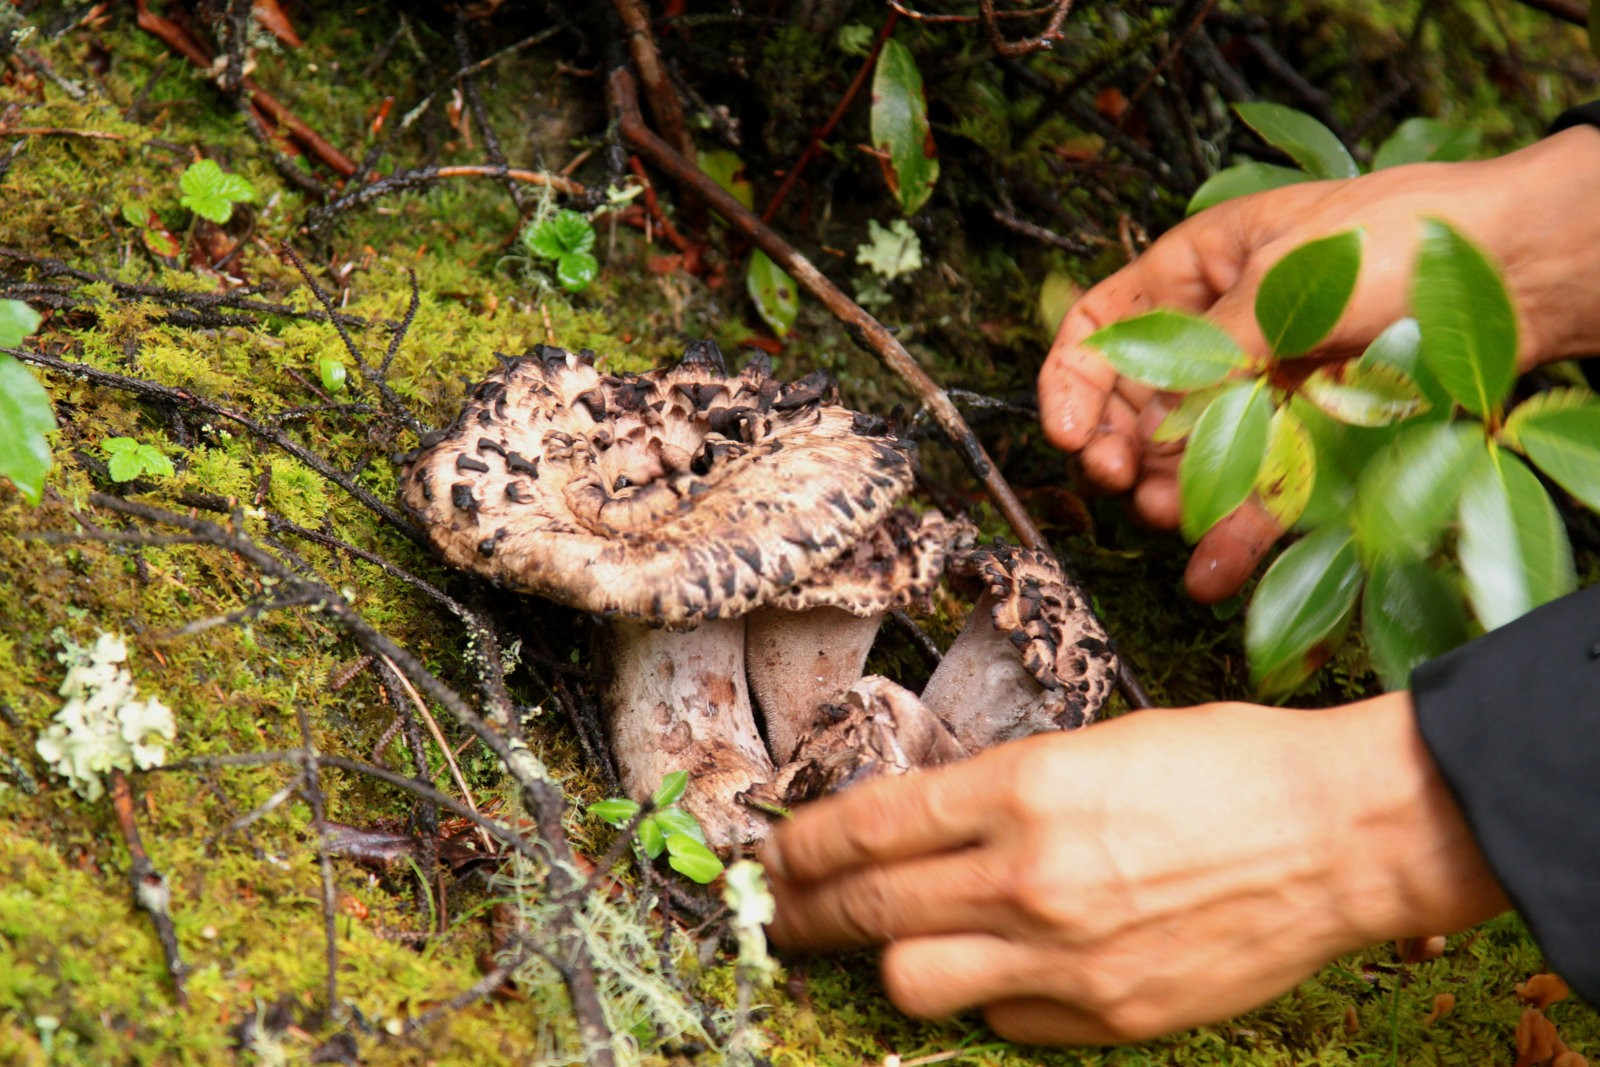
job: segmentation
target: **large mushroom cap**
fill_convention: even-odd
[[[879,523],[845,549],[833,562],[771,599],[770,606],[797,613],[830,606],[864,618],[892,610],[926,605],[932,592],[942,581],[949,552],[972,546],[977,529],[964,518],[951,519],[934,510],[919,515],[905,508],[895,508]]]
[[[408,457],[401,481],[402,500],[447,560],[518,590],[532,592],[596,613],[627,616],[678,628],[742,614],[831,563],[888,512],[912,484],[911,464],[904,449],[877,420],[838,406],[826,376],[813,375],[785,385],[774,378],[763,360],[730,377],[714,344],[700,341],[674,367],[639,375],[603,375],[593,367],[593,356],[541,345],[500,367],[478,386],[456,420]]]

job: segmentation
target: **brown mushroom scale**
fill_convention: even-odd
[[[523,358],[509,359],[477,387],[453,424],[427,438],[404,463],[401,498],[447,560],[508,586],[613,618],[607,710],[611,740],[627,791],[642,799],[673,769],[688,770],[692,783],[683,803],[703,824],[712,843],[725,848],[761,837],[766,823],[734,800],[747,786],[772,779],[773,767],[757,730],[744,676],[744,614],[824,569],[879,523],[912,484],[910,459],[880,421],[839,406],[825,375],[781,384],[763,359],[730,377],[714,344],[701,341],[673,368],[637,375],[602,375],[591,355],[539,345]]]

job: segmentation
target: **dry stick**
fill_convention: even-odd
[[[1048,543],[949,397],[887,329],[836,286],[809,261],[724,190],[644,125],[631,75],[624,67],[611,73],[607,89],[622,135],[635,149],[679,181],[692,186],[712,209],[761,249],[831,311],[860,343],[876,354],[913,392],[930,412],[973,474],[977,477],[1025,547],[1049,552]],[[1149,707],[1149,701],[1124,661],[1119,657],[1119,683],[1128,702],[1135,707]]]
[[[445,166],[431,166],[399,171],[353,189],[337,199],[308,213],[306,226],[314,232],[326,226],[336,214],[367,203],[387,194],[414,189],[438,180],[463,177],[496,177],[534,185],[547,186],[557,192],[574,197],[585,197],[588,191],[582,184],[567,178],[536,171],[499,165],[465,164]]]
[[[613,5],[624,26],[632,59],[648,92],[652,114],[666,141],[678,153],[687,159],[694,159],[695,148],[686,126],[680,101],[662,65],[646,12],[639,0],[613,0]]]
[[[1014,42],[1005,40],[998,25],[993,0],[979,0],[979,7],[990,36],[992,46],[998,55],[1008,58],[1017,58],[1050,48],[1062,37],[1061,26],[1072,7],[1072,0],[1059,0],[1052,15],[1043,32],[1032,38],[1027,38]]]
[[[309,719],[303,703],[296,706],[296,714],[302,742],[299,754],[303,768],[304,794],[312,809],[316,833],[321,883],[327,972],[325,990],[327,999],[326,1018],[338,1020],[344,1015],[339,1006],[337,992],[337,973],[338,955],[335,912],[335,893],[327,827],[325,798],[320,786],[319,757],[310,729]]]
[[[1579,26],[1587,26],[1589,19],[1589,4],[1579,0],[1519,0],[1525,5],[1544,12]]]
[[[174,985],[177,1002],[182,1007],[187,1003],[184,981],[189,969],[182,961],[174,925],[170,911],[170,888],[163,875],[156,870],[143,846],[137,826],[131,788],[124,773],[119,770],[112,770],[110,798],[131,860],[129,876],[135,903],[150,915],[164,953],[168,974]]]
[[[382,661],[392,671],[440,749],[467,807],[474,812],[478,812],[478,808],[456,760],[454,753],[442,734],[437,722],[428,710],[425,703],[409,680],[385,657]],[[479,833],[485,845],[490,846],[492,842],[486,833],[480,829]]]

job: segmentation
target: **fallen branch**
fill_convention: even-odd
[[[314,233],[321,230],[338,214],[390,194],[415,189],[440,180],[465,177],[486,177],[501,178],[532,185],[545,186],[565,195],[584,198],[589,192],[582,184],[567,178],[542,172],[491,164],[459,164],[444,166],[431,166],[396,172],[355,188],[329,203],[313,210],[307,216],[307,228]]]
[[[153,865],[142,844],[137,825],[131,788],[125,775],[121,770],[112,769],[110,798],[124,841],[130,855],[129,877],[135,903],[150,915],[164,953],[168,975],[173,983],[177,1002],[181,1007],[187,1003],[185,980],[189,968],[182,961],[175,929],[170,910],[170,888],[164,877]]]

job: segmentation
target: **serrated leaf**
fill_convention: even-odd
[[[534,226],[523,230],[523,245],[530,253],[541,258],[559,261],[564,256],[570,253],[588,253],[593,247],[596,239],[593,227],[585,216],[571,209],[560,209]]]
[[[563,254],[557,261],[556,270],[557,281],[566,291],[574,293],[580,292],[587,288],[598,274],[599,266],[594,256],[585,251],[574,251]]]
[[[1349,230],[1297,246],[1276,263],[1263,278],[1255,300],[1255,315],[1272,352],[1281,358],[1302,355],[1324,339],[1337,323],[1354,288],[1362,257],[1362,236],[1360,230]]]
[[[939,172],[937,153],[928,119],[922,80],[913,56],[905,46],[892,38],[886,41],[875,66],[870,113],[871,142],[879,152],[885,178],[905,215],[914,214],[930,196]]]
[[[1411,306],[1420,327],[1422,360],[1454,400],[1472,413],[1483,417],[1503,402],[1515,376],[1517,325],[1513,308],[1497,272],[1484,253],[1445,222],[1427,218],[1411,287]]]
[[[1298,521],[1310,497],[1316,474],[1315,450],[1310,435],[1289,406],[1274,411],[1269,426],[1265,452],[1255,478],[1254,490],[1267,511],[1273,515],[1283,529],[1289,529]]]
[[[1397,367],[1377,362],[1366,364],[1356,359],[1317,368],[1300,386],[1299,393],[1321,410],[1341,422],[1366,427],[1376,427],[1392,424],[1425,410],[1429,406],[1417,383]]]
[[[665,775],[652,797],[652,805],[658,809],[664,809],[678,801],[684,793],[688,783],[688,775],[686,771],[676,770]]]
[[[1482,437],[1474,426],[1451,423],[1423,423],[1402,428],[1391,442],[1375,454],[1360,474],[1351,511],[1355,535],[1369,561],[1387,555],[1415,558],[1425,557],[1437,543],[1439,534],[1454,515],[1464,473],[1482,449]]]
[[[42,322],[40,314],[23,301],[4,299],[0,301],[0,347],[13,348],[19,346],[24,338],[34,332]]]
[[[587,809],[588,814],[616,827],[624,827],[638,812],[641,806],[636,802],[626,798],[610,798],[590,805]]]
[[[1420,560],[1385,557],[1376,561],[1368,577],[1362,604],[1363,633],[1375,669],[1387,690],[1406,689],[1413,668],[1465,642],[1470,634],[1465,606],[1459,592],[1444,576]]]
[[[1248,382],[1237,385],[1217,397],[1197,421],[1178,467],[1182,533],[1191,543],[1244,501],[1251,490],[1261,464],[1272,413],[1271,402],[1259,382]]]
[[[241,176],[223,172],[215,160],[203,159],[190,165],[180,177],[181,205],[219,225],[228,222],[235,203],[254,199],[254,188]]]
[[[122,483],[131,481],[138,477],[143,471],[143,464],[139,454],[131,450],[112,454],[108,462],[108,473],[113,482]]]
[[[1374,156],[1373,171],[1399,165],[1427,161],[1452,162],[1467,159],[1478,149],[1480,134],[1476,128],[1456,126],[1426,117],[1414,117],[1401,122],[1392,135],[1380,145]]]
[[[637,827],[637,833],[641,846],[649,858],[653,859],[659,856],[665,847],[667,835],[657,819],[658,812],[642,819]]]
[[[1493,629],[1577,588],[1571,548],[1560,514],[1535,475],[1514,455],[1499,448],[1473,466],[1460,497],[1460,535],[1458,553],[1474,613],[1486,629]]]
[[[754,201],[753,186],[747,177],[744,163],[736,153],[726,149],[698,152],[699,168],[747,209],[753,209]]]
[[[705,843],[705,835],[698,821],[692,814],[676,806],[663,807],[656,814],[657,824],[667,835],[683,834]]]
[[[1205,318],[1163,309],[1115,322],[1090,335],[1085,343],[1098,349],[1120,374],[1164,389],[1190,390],[1215,384],[1236,370],[1247,368],[1251,360],[1226,332]]]
[[[1155,443],[1169,443],[1181,440],[1189,435],[1201,415],[1214,399],[1229,387],[1225,382],[1186,393],[1178,405],[1167,414],[1152,433],[1151,440]]]
[[[702,843],[687,835],[675,833],[666,837],[666,847],[669,854],[668,863],[673,869],[700,884],[706,884],[714,880],[724,869],[722,862]]]
[[[9,355],[0,354],[0,477],[8,478],[29,503],[36,504],[41,500],[44,482],[52,461],[50,446],[46,434],[57,427],[47,392],[20,361]],[[3,301],[0,306],[18,301]]]
[[[1232,165],[1216,172],[1197,189],[1186,206],[1186,214],[1191,215],[1222,202],[1254,193],[1310,180],[1312,176],[1304,171],[1255,161]]]
[[[109,456],[114,456],[119,454],[136,452],[140,444],[135,438],[124,436],[114,436],[103,439],[101,446],[104,452]]]
[[[1233,105],[1234,112],[1268,143],[1284,151],[1314,178],[1333,179],[1356,177],[1360,170],[1347,150],[1333,132],[1311,116],[1297,110],[1269,102],[1246,102]]]
[[[761,317],[779,338],[784,338],[793,326],[798,312],[798,299],[797,288],[792,278],[783,271],[762,251],[756,250],[752,254],[746,273],[746,289]]]
[[[1313,532],[1281,553],[1263,576],[1252,597],[1245,623],[1245,642],[1253,683],[1262,694],[1283,694],[1301,683],[1326,661],[1351,616],[1363,577],[1350,530],[1335,526]]]

